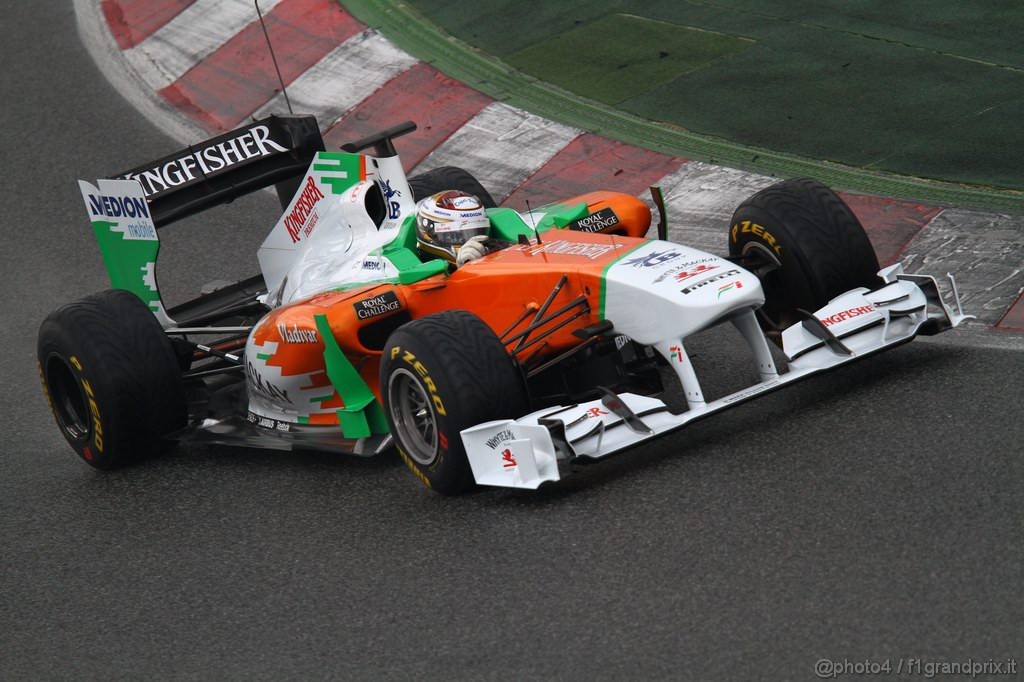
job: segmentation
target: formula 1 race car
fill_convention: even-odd
[[[446,167],[407,179],[391,140],[416,127],[406,123],[328,153],[312,117],[273,116],[128,172],[80,187],[114,288],[63,306],[43,321],[38,342],[39,375],[64,437],[87,463],[103,470],[180,441],[199,441],[289,450],[307,448],[372,455],[394,447],[418,479],[439,493],[458,494],[478,484],[532,489],[570,473],[572,463],[600,460],[786,384],[965,321],[951,276],[955,309],[945,304],[933,277],[903,274],[899,264],[882,269],[857,218],[834,192],[812,179],[785,180],[754,195],[738,207],[728,230],[729,256],[721,257],[669,242],[660,191],[652,189],[660,215],[657,239],[646,239],[653,213],[637,196],[599,190],[524,213],[497,206],[480,182],[462,168]],[[158,231],[174,221],[274,184],[284,211],[258,252],[262,274],[205,293],[195,300],[166,310],[156,281]],[[453,270],[446,260],[430,259],[416,248],[416,201],[449,188],[475,194],[487,208],[491,236],[509,245]],[[725,322],[735,326],[750,349],[757,382],[721,398],[707,401],[686,349],[688,336]],[[666,376],[679,382],[687,406],[675,414],[659,396]],[[776,368],[772,342],[787,356],[785,372]]]

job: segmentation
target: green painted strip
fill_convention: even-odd
[[[297,422],[300,424],[308,425],[310,422],[310,417],[306,415],[301,415],[297,417]]]
[[[554,226],[560,229],[565,227],[573,222],[589,215],[588,207],[586,203],[580,203],[556,212],[553,211],[544,216],[538,225],[538,231],[544,227]]]
[[[403,49],[449,76],[497,99],[539,115],[620,141],[664,153],[782,177],[811,176],[837,189],[930,203],[1010,211],[1024,213],[1024,192],[973,185],[957,184],[855,168],[825,161],[803,158],[777,151],[746,146],[699,134],[673,126],[648,121],[574,94],[530,76],[448,34],[401,0],[338,0],[358,20],[378,30]]]
[[[370,286],[374,286],[374,287],[386,284],[394,284],[399,283],[399,278],[386,278],[379,280],[370,280],[346,283],[330,289],[331,292],[343,292]],[[396,264],[395,264],[396,268],[400,267]]]
[[[485,209],[491,224],[491,230],[492,236],[503,240],[515,242],[520,235],[529,237],[533,235],[533,231],[524,221],[517,212],[510,208],[500,207]]]
[[[318,314],[314,316],[317,329],[325,346],[324,354],[326,373],[346,406],[337,411],[344,438],[363,438],[375,433],[387,433],[383,412],[372,391],[340,348],[329,325],[326,315]]]
[[[428,261],[418,266],[400,271],[399,280],[401,284],[412,284],[442,273],[447,273],[448,269],[448,263],[441,259]]]
[[[313,164],[313,170],[322,173],[320,181],[330,187],[331,194],[341,195],[348,189],[360,181],[362,161],[360,155],[343,152],[319,152]]]
[[[266,354],[258,353],[257,355],[257,359],[265,361],[270,359],[272,356],[272,354]]]
[[[112,221],[93,221],[92,225],[112,287],[129,291],[135,294],[154,312],[161,308],[161,298],[158,290],[151,289],[147,284],[147,272],[150,267],[155,268],[161,242],[154,240],[129,240],[121,233],[113,231],[117,223]],[[156,284],[155,274],[149,273],[153,278],[153,284]]]
[[[322,161],[329,162],[335,162],[332,167],[339,168],[345,163],[354,161],[355,159],[358,163],[359,155],[340,151],[322,151],[317,154],[317,158]]]

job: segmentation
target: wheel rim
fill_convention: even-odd
[[[388,405],[395,428],[397,441],[405,447],[409,456],[419,464],[428,465],[433,463],[438,453],[438,444],[436,415],[430,398],[417,376],[405,369],[396,369],[390,378],[388,385]]]
[[[50,392],[53,407],[62,428],[74,439],[80,441],[87,439],[90,426],[88,404],[84,390],[69,364],[61,356],[53,355],[48,359],[46,367],[46,382]]]

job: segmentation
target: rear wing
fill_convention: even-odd
[[[281,115],[254,121],[247,125],[93,184],[80,180],[80,187],[111,283],[114,287],[132,291],[146,303],[164,327],[172,326],[175,321],[228,309],[251,297],[251,289],[263,285],[251,278],[214,297],[202,297],[169,312],[165,308],[157,285],[156,267],[159,245],[157,230],[179,220],[275,184],[282,208],[288,206],[311,162],[325,146],[314,116]]]
[[[275,184],[283,209],[290,202],[302,178],[317,152],[326,149],[314,116],[281,115],[268,117],[179,151],[173,154],[115,175],[112,179],[136,180],[141,186],[153,221],[158,229],[184,218]]]
[[[80,180],[80,188],[112,286],[134,292],[148,305],[165,328],[178,324],[206,324],[255,305],[258,293],[267,291],[267,284],[278,285],[284,269],[295,259],[296,243],[311,232],[318,214],[310,200],[313,193],[338,195],[358,182],[373,179],[382,184],[379,229],[390,233],[401,211],[410,209],[412,197],[391,139],[416,129],[412,122],[395,126],[348,145],[343,153],[323,154],[325,146],[316,121],[312,116],[277,115],[268,117],[93,184]],[[263,271],[272,275],[269,283],[262,274],[218,289],[166,311],[157,284],[156,265],[159,248],[158,230],[174,222],[274,184],[284,213],[259,254]],[[372,146],[381,158],[363,157],[355,153]],[[313,187],[308,193],[300,192],[300,187]]]

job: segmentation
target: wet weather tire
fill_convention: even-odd
[[[43,387],[62,434],[79,455],[90,465],[99,469],[111,469],[168,447],[169,443],[164,436],[184,427],[187,421],[187,405],[178,361],[167,336],[148,307],[132,293],[121,290],[111,290],[91,295],[55,310],[42,323],[38,337],[38,364]]]
[[[388,425],[403,460],[420,481],[435,491],[448,495],[456,495],[475,488],[475,483],[460,435],[461,430],[494,419],[519,417],[528,412],[529,405],[522,375],[496,335],[479,317],[465,311],[447,311],[419,319],[402,326],[391,335],[384,350],[380,382]]]
[[[858,287],[876,288],[881,282],[877,276],[878,260],[868,237],[856,216],[839,196],[825,185],[812,179],[800,178],[781,182],[758,192],[742,203],[734,212],[729,233],[729,251],[732,256],[760,256],[762,262],[779,266],[765,268],[760,276],[767,300],[761,312],[766,327],[784,329],[800,319],[797,309],[814,312],[839,294]]]
[[[485,208],[491,208],[496,207],[496,203],[490,194],[472,174],[461,168],[449,166],[437,168],[409,179],[409,184],[413,192],[415,201],[419,201],[440,192],[447,190],[457,190],[474,195],[479,199]]]

